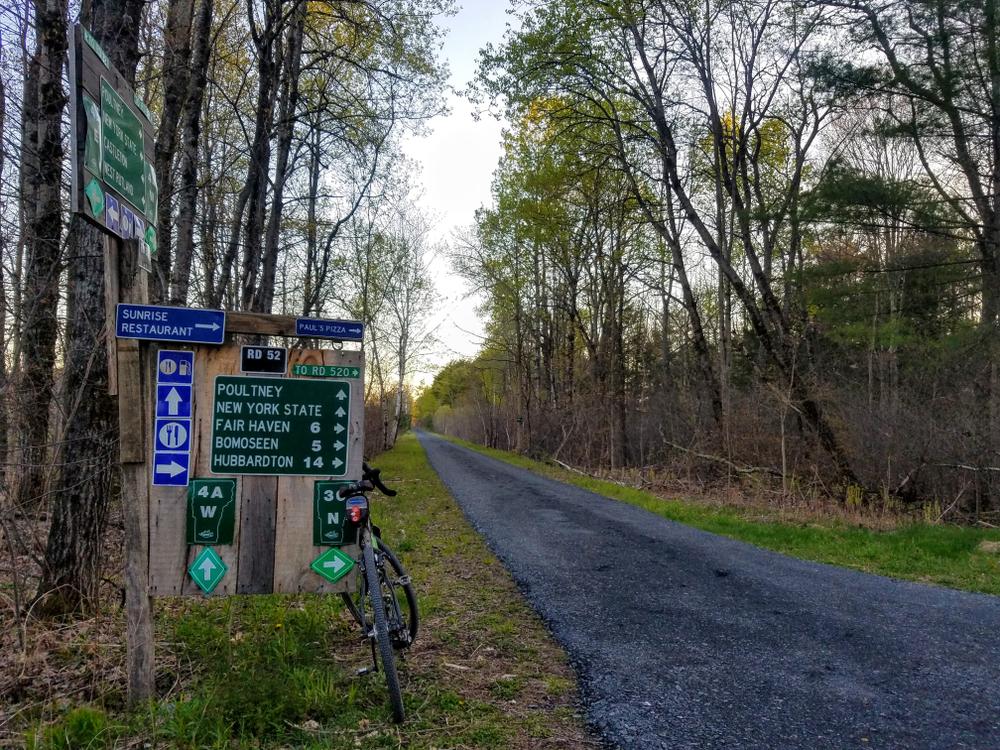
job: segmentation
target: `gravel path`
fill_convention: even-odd
[[[478,531],[500,557],[578,667],[589,718],[610,742],[622,748],[753,748],[768,749],[871,748],[1000,749],[1000,598],[909,583],[792,558],[668,521],[643,510],[519,469],[422,432],[418,434],[431,462]]]

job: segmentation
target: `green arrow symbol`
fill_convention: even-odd
[[[314,560],[311,565],[312,570],[329,582],[334,583],[348,573],[354,566],[354,560],[346,554],[335,548],[331,548]]]
[[[338,573],[347,565],[340,558],[333,558],[335,559],[324,561],[321,566],[326,569],[331,569],[334,574]]]
[[[206,594],[210,594],[220,583],[229,568],[212,547],[205,547],[188,569],[190,576],[201,590]]]

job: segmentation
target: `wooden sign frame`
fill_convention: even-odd
[[[330,479],[360,480],[363,448],[363,409],[356,406],[363,403],[363,356],[361,352],[312,349],[289,350],[290,364],[316,364],[361,367],[362,377],[351,381],[349,425],[347,433],[348,463],[346,476],[266,476],[213,474],[210,469],[210,443],[212,435],[213,384],[217,375],[240,375],[240,345],[228,344],[218,347],[195,345],[191,478],[234,478],[237,482],[235,543],[214,548],[230,569],[212,595],[288,593],[332,593],[354,590],[353,573],[332,585],[314,573],[308,565],[325,550],[312,544],[313,489],[315,482]],[[186,570],[203,547],[184,544],[188,487],[153,486],[149,478],[149,592],[151,596],[202,595]],[[344,551],[356,558],[357,550],[345,547]],[[311,379],[288,376],[282,379]]]
[[[283,379],[323,380],[291,374],[296,364],[357,368],[360,376],[349,380],[350,400],[346,475],[338,476],[237,476],[212,474],[209,470],[215,376],[240,374],[240,346],[230,342],[221,346],[170,344],[114,337],[115,308],[119,302],[148,304],[148,274],[140,265],[140,241],[105,236],[105,296],[109,358],[109,392],[118,397],[121,464],[125,535],[126,640],[129,702],[136,704],[154,696],[153,596],[204,596],[187,571],[204,546],[186,543],[187,486],[154,486],[154,407],[156,403],[156,353],[158,349],[194,351],[194,371],[190,479],[234,477],[237,483],[233,545],[211,545],[228,570],[211,595],[290,593],[334,593],[354,590],[355,571],[332,584],[314,572],[309,565],[329,547],[313,545],[314,484],[330,479],[355,481],[361,479],[364,443],[364,354],[360,350],[289,349],[287,374]],[[295,317],[230,311],[226,319],[226,333],[297,338]],[[340,549],[357,560],[357,544],[346,544]]]

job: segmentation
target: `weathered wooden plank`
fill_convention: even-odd
[[[150,591],[153,596],[179,595],[184,593],[201,594],[200,590],[189,585],[186,592],[187,567],[194,558],[189,553],[185,538],[187,499],[187,487],[153,486],[150,491]],[[211,379],[207,373],[215,367],[213,350],[207,348],[202,352],[196,352],[192,399],[192,432],[191,477],[204,476],[202,468],[208,465],[207,459],[210,412],[203,406],[211,403]],[[225,585],[235,580],[235,555],[220,547],[216,550],[231,569],[217,591],[225,591]],[[161,348],[169,349],[186,348],[181,345],[165,344]]]
[[[263,594],[272,592],[275,560],[275,530],[278,483],[277,477],[243,476],[241,480],[239,521],[240,527],[239,550],[239,577],[237,583],[237,594]]]
[[[121,464],[144,463],[146,459],[145,440],[146,414],[143,391],[143,376],[140,365],[140,342],[132,339],[116,339],[120,449]],[[145,303],[148,299],[148,288],[146,284],[146,274],[138,268],[138,240],[122,241],[112,238],[108,241],[116,243],[118,260],[117,270],[119,291],[123,302]],[[114,316],[108,323],[112,331],[114,327]]]
[[[145,405],[142,390],[139,341],[119,339],[117,345],[117,359],[119,430],[120,440],[119,444],[120,462],[125,465],[136,464],[144,465],[146,460],[145,439]]]
[[[210,444],[214,381],[217,375],[228,375],[239,371],[239,347],[229,345],[220,347],[195,347],[195,385],[193,396],[193,433],[191,478],[205,477],[220,478],[229,477],[237,479],[237,491],[235,515],[234,544],[212,546],[229,569],[211,596],[224,596],[238,593],[238,584],[241,564],[239,552],[242,533],[242,479],[233,475],[215,475],[210,473]],[[186,525],[187,495],[185,491],[183,502],[173,511],[178,527],[171,534],[175,548],[180,549],[185,557],[180,567],[181,593],[185,595],[205,596],[187,574],[188,568],[203,548],[200,544],[187,546],[185,535]],[[164,513],[171,512],[169,508],[163,507]]]
[[[127,629],[126,635],[127,657],[127,690],[129,702],[134,705],[154,697],[155,690],[154,667],[153,610],[148,590],[148,560],[147,466],[131,462],[122,466],[122,496],[124,508],[125,550],[125,578]]]
[[[296,318],[289,316],[274,315],[246,312],[226,312],[226,333],[270,335],[292,337],[296,336]]]
[[[274,592],[283,593],[313,592],[326,593],[354,590],[354,573],[332,585],[310,570],[310,564],[326,548],[312,545],[313,499],[315,482],[327,479],[323,477],[280,477],[278,482],[277,501],[277,521],[275,535]],[[363,414],[363,358],[361,352],[328,350],[292,350],[289,356],[289,373],[293,372],[295,364],[318,364],[360,367],[362,377],[351,380],[351,390],[348,438],[349,444],[346,479],[355,480],[361,479]],[[358,552],[356,544],[343,547],[346,553],[356,557]]]
[[[146,412],[146,399],[144,367],[148,373],[148,350],[136,341],[120,340],[117,345],[118,395],[122,473],[122,498],[124,511],[126,612],[127,690],[129,702],[134,705],[147,700],[155,695],[153,621],[153,608],[148,589],[149,537],[149,468],[145,461],[147,436],[143,418]],[[117,286],[123,301],[143,303],[148,301],[148,290],[144,273],[139,272],[137,263],[138,245],[135,241],[123,244],[111,239],[116,246],[117,266],[110,273],[117,276]],[[110,317],[108,326],[113,327],[114,318]]]

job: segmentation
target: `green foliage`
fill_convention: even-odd
[[[71,710],[55,723],[38,728],[27,736],[26,745],[29,750],[98,750],[99,748],[110,747],[123,728],[113,723],[104,711],[94,707],[85,706]]]

